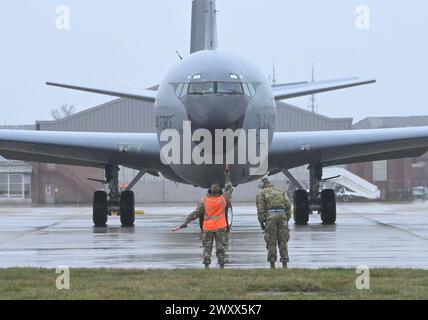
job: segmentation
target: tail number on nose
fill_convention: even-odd
[[[172,127],[172,121],[173,115],[158,115],[160,116],[156,116],[156,127],[158,131],[160,131],[173,128]]]

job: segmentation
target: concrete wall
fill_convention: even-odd
[[[105,187],[99,183],[87,180],[87,178],[104,179],[103,171],[98,169],[59,165],[54,165],[35,163],[33,166],[33,175],[32,192],[33,202],[47,204],[84,204],[91,203],[93,194],[98,189]]]

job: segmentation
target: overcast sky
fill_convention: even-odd
[[[219,41],[220,49],[238,54],[256,63],[266,74],[270,74],[275,61],[278,82],[310,80],[312,62],[316,65],[317,80],[354,76],[378,79],[377,85],[318,95],[319,113],[334,117],[353,117],[357,120],[370,116],[428,115],[428,18],[428,2],[417,0],[358,0],[217,0]],[[128,0],[116,1],[94,0],[89,1],[77,0],[15,0],[2,2],[0,12],[0,85],[2,97],[0,104],[0,124],[32,124],[35,120],[49,120],[51,110],[65,104],[74,104],[79,111],[113,99],[108,97],[47,87],[43,84],[47,80],[116,88],[144,88],[159,83],[168,70],[178,62],[175,49],[185,56],[189,54],[191,5],[191,0]],[[56,10],[61,4],[70,7],[70,31],[58,30],[56,26],[57,15]],[[370,30],[361,30],[356,27],[357,14],[356,9],[360,4],[370,8]],[[305,98],[289,101],[307,109],[309,100]]]

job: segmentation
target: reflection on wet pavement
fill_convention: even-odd
[[[148,206],[140,209],[145,209],[145,215],[137,217],[137,222],[135,228],[122,228],[118,217],[111,217],[107,228],[92,228],[91,208],[52,208],[0,208],[0,267],[49,267],[54,268],[60,265],[67,265],[71,267],[142,268],[202,268],[201,234],[196,223],[184,231],[172,234],[171,230],[182,223],[189,212],[194,209],[190,206]],[[291,236],[289,247],[292,268],[351,267],[362,265],[373,267],[428,268],[428,202],[417,202],[410,204],[352,204],[340,205],[337,226],[322,226],[318,215],[311,216],[311,225],[300,227],[290,224]],[[227,247],[228,268],[267,268],[265,243],[257,222],[255,206],[235,204],[234,227],[229,237]]]

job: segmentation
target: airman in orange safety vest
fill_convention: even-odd
[[[229,226],[227,220],[226,213],[233,190],[229,171],[227,169],[225,177],[225,190],[223,193],[220,184],[216,183],[211,186],[207,195],[200,201],[196,210],[188,216],[187,220],[180,228],[187,228],[188,224],[195,220],[199,219],[203,217],[204,249],[204,266],[208,269],[211,263],[211,259],[214,241],[216,245],[216,254],[220,268],[224,268],[225,262],[225,244],[226,234]]]

